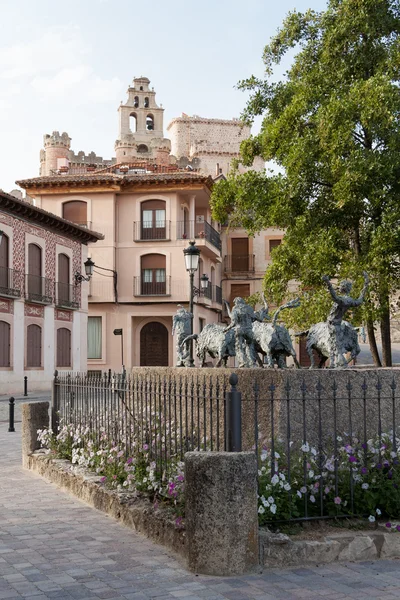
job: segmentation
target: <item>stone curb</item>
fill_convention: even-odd
[[[66,491],[95,508],[118,520],[124,525],[173,551],[187,562],[187,549],[185,531],[177,528],[167,509],[161,507],[156,512],[151,504],[143,499],[133,499],[126,494],[119,494],[100,485],[100,477],[81,467],[72,467],[71,462],[67,460],[52,458],[41,449],[27,456],[24,466],[28,469],[37,473]]]
[[[263,566],[271,568],[312,564],[320,564],[341,561],[345,562],[395,558],[400,558],[400,532],[388,533],[383,531],[349,532],[328,535],[319,541],[309,540],[293,540],[288,536],[281,533],[275,534],[260,530],[260,561]]]

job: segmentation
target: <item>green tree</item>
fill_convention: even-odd
[[[212,201],[214,218],[234,226],[244,226],[250,235],[270,226],[284,228],[286,232],[283,244],[274,251],[273,262],[265,276],[265,290],[275,303],[288,296],[289,280],[298,280],[307,296],[309,309],[314,294],[321,299],[322,275],[353,278],[361,286],[361,272],[365,269],[370,275],[370,295],[363,311],[375,364],[381,365],[376,346],[373,323],[379,320],[383,344],[383,365],[391,366],[390,323],[390,297],[399,290],[400,258],[400,138],[399,123],[400,101],[400,0],[329,0],[327,10],[322,12],[289,13],[281,28],[264,50],[265,79],[252,77],[239,83],[239,87],[251,93],[242,119],[250,124],[256,116],[263,116],[260,133],[243,142],[241,148],[241,161],[249,167],[257,154],[279,166],[275,171],[234,173],[214,187]],[[294,59],[284,78],[276,83],[272,77],[274,68],[288,52],[295,52]],[[302,313],[303,322],[307,312],[311,325],[313,313],[309,310]]]

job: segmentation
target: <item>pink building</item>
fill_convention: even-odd
[[[138,173],[112,168],[110,172],[76,176],[72,175],[34,178],[21,183],[34,198],[37,205],[80,223],[88,225],[104,234],[104,238],[90,248],[90,255],[96,266],[90,283],[83,283],[81,287],[88,290],[90,306],[88,333],[88,367],[93,370],[108,369],[120,369],[122,360],[120,346],[121,340],[113,335],[114,329],[124,329],[124,362],[127,367],[138,365],[173,365],[175,352],[171,333],[173,316],[179,303],[189,305],[189,278],[185,268],[183,250],[193,237],[201,252],[195,284],[200,289],[200,277],[205,272],[209,277],[209,284],[204,294],[195,297],[194,332],[199,332],[206,323],[219,321],[222,312],[221,267],[221,241],[218,225],[212,222],[209,200],[213,180],[206,176],[177,170],[164,173],[144,172]]]
[[[96,242],[102,236],[74,224],[17,198],[0,191],[0,394],[22,392],[24,376],[28,377],[29,390],[49,389],[55,369],[85,370],[86,365],[88,299],[86,289],[74,283],[74,273],[81,272],[87,256],[87,244]]]

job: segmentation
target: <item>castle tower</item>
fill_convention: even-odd
[[[40,175],[43,176],[51,175],[53,171],[58,171],[61,169],[67,169],[69,164],[71,139],[65,131],[61,134],[57,131],[53,131],[52,135],[45,134],[43,139],[44,149],[41,150],[40,155]]]
[[[127,89],[128,98],[125,104],[121,104],[118,110],[119,114],[119,133],[115,144],[116,158],[117,163],[131,162],[140,159],[157,160],[165,164],[169,162],[170,147],[170,141],[164,138],[163,129],[163,117],[164,109],[156,104],[154,88],[149,88],[150,80],[144,76],[133,80],[133,85]]]

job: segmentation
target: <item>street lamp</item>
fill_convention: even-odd
[[[75,283],[76,285],[80,283],[82,283],[82,281],[89,281],[92,277],[95,264],[91,259],[92,258],[88,258],[84,263],[85,272],[86,276],[85,276],[78,272],[75,273]]]
[[[205,274],[203,274],[200,279],[200,289],[194,286],[194,275],[198,268],[199,264],[200,252],[199,248],[195,246],[195,241],[190,241],[188,247],[183,250],[186,270],[188,271],[190,278],[190,300],[189,311],[193,316],[194,306],[194,295],[200,296],[208,287],[209,277]],[[193,341],[190,339],[190,363],[192,367],[194,365],[193,354]],[[191,326],[191,334],[193,334],[193,317],[192,315]]]

